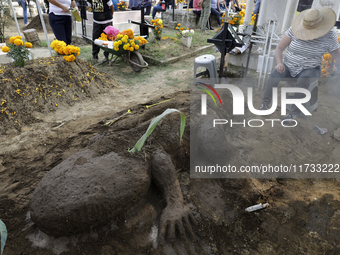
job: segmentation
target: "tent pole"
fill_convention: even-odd
[[[16,22],[16,26],[18,31],[19,36],[21,36],[21,34],[18,22],[16,16],[16,14],[13,7],[12,1],[9,1],[9,2],[11,6],[11,8],[15,22]]]
[[[41,24],[43,28],[46,40],[50,54],[51,57],[52,55],[52,53],[49,40],[48,37],[46,28],[44,20],[40,6],[40,3],[39,5],[38,0],[36,0],[36,3],[39,15],[41,22]]]

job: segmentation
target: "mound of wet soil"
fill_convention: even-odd
[[[0,67],[0,78],[1,82],[0,91],[0,134],[9,134],[22,129],[23,125],[32,123],[39,122],[39,114],[47,114],[55,110],[59,107],[68,107],[86,98],[91,98],[114,87],[115,83],[113,79],[107,77],[107,75],[101,72],[86,62],[77,59],[73,62],[67,62],[61,56],[28,61],[24,68],[13,68],[13,64],[5,64]]]
[[[39,143],[33,148],[22,146],[20,150],[0,150],[0,218],[5,222],[9,233],[4,253],[9,255],[26,254],[46,255],[61,254],[87,254],[91,255],[126,254],[280,254],[338,254],[340,223],[340,185],[338,179],[308,179],[308,174],[302,179],[249,179],[236,179],[189,178],[190,152],[189,148],[190,134],[207,133],[196,126],[189,127],[190,119],[199,119],[197,115],[190,115],[190,93],[186,91],[158,97],[145,104],[134,105],[107,117],[91,126],[85,125],[81,132],[73,132],[78,122],[72,121],[59,129],[43,143]],[[175,243],[162,246],[157,243],[157,220],[164,206],[161,187],[151,183],[148,198],[149,206],[132,208],[115,219],[116,223],[99,230],[93,229],[88,233],[59,238],[47,237],[31,222],[29,211],[30,200],[34,190],[46,173],[75,153],[90,148],[98,155],[106,155],[113,151],[124,157],[132,156],[127,150],[132,147],[145,132],[151,120],[168,108],[175,108],[186,114],[187,122],[183,140],[179,143],[179,114],[166,116],[146,142],[143,150],[133,156],[149,164],[150,155],[158,148],[170,155],[175,167],[185,203],[191,203],[193,214],[198,223],[192,226],[196,236],[176,236]],[[88,64],[79,61],[68,63],[59,58],[49,58],[27,63],[26,68],[16,69],[9,65],[1,66],[1,110],[0,119],[2,134],[19,132],[24,123],[35,123],[40,121],[36,116],[50,113],[61,106],[66,110],[81,99],[92,98],[96,101],[96,95],[112,88],[114,81]],[[336,82],[319,85],[320,98],[327,96],[327,100],[320,100],[320,110],[309,119],[300,121],[295,129],[267,125],[263,128],[237,128],[223,127],[228,163],[232,165],[286,164],[338,164],[339,144],[332,137],[332,130],[339,128],[340,120],[336,116],[338,100],[340,91]],[[246,213],[244,208],[258,203],[270,203],[268,208],[252,213]],[[315,124],[330,129],[326,135],[319,135],[312,129]],[[231,95],[222,98],[224,105],[231,106]],[[234,120],[241,123],[243,118],[256,118],[248,114]],[[228,108],[225,116],[232,117],[232,109]],[[272,118],[279,119],[279,114],[275,112]],[[255,100],[260,101],[259,96],[255,94]],[[104,124],[114,119],[111,125]],[[31,141],[37,139],[31,134]]]

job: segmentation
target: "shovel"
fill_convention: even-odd
[[[327,130],[329,129],[323,128],[319,128],[316,124],[313,129],[319,134],[323,135],[324,134],[329,131]]]

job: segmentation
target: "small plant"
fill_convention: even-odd
[[[153,119],[152,120],[145,134],[142,136],[131,150],[127,150],[130,152],[140,151],[144,144],[146,140],[151,134],[158,124],[163,118],[165,116],[169,114],[174,112],[178,112],[181,114],[180,133],[180,140],[182,140],[183,132],[184,134],[185,124],[185,117],[183,113],[176,109],[166,109],[162,114],[158,116]]]
[[[0,0],[0,43],[3,43],[5,40],[5,28],[8,24],[11,19],[12,19],[11,14],[9,0]]]
[[[5,225],[1,219],[0,221],[0,255],[4,254],[3,253],[4,247],[6,242],[7,236],[7,230]]]
[[[177,29],[178,31],[176,34],[179,39],[185,37],[183,38],[192,37],[194,34],[194,30],[192,29],[187,28],[189,27],[183,27],[179,22],[176,27],[176,31]]]
[[[154,19],[150,20],[151,24],[154,26],[154,30],[152,30],[153,33],[156,38],[160,40],[162,33],[163,25],[163,21],[161,19],[157,19],[153,20]]]
[[[26,42],[24,43],[21,38],[21,36],[18,36],[14,37],[10,37],[10,41],[9,46],[2,47],[2,51],[7,53],[7,56],[12,58],[13,60],[13,64],[17,67],[24,67],[27,60],[29,60],[30,55],[30,51],[27,49],[33,47],[31,43],[30,42]]]
[[[54,52],[56,52],[61,55],[66,55],[62,58],[67,61],[70,62],[74,61],[76,58],[76,56],[79,56],[80,52],[80,48],[72,45],[65,45],[67,44],[63,41],[55,40],[51,43],[50,47],[56,51]]]
[[[120,11],[125,11],[126,10],[126,6],[124,1],[117,3],[117,6]]]

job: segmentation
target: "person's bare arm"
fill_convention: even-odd
[[[71,1],[71,7],[78,9],[78,8],[75,1]]]
[[[111,4],[110,9],[113,16],[114,10],[114,6],[112,5]]]
[[[69,11],[69,6],[66,6],[60,3],[56,0],[48,0],[50,3],[62,9],[64,11],[62,12],[68,13]],[[73,0],[71,3],[71,5],[73,1],[74,2]]]
[[[202,5],[204,1],[205,0],[201,0],[198,2],[198,6],[202,6]]]
[[[287,48],[291,41],[291,38],[286,35],[284,35],[281,40],[277,46],[275,50],[275,57],[277,65],[276,64],[275,70],[279,72],[280,74],[284,72],[285,71],[285,67],[282,61],[282,55],[283,51]]]
[[[240,7],[240,6],[238,2],[238,0],[235,0],[236,5],[239,9]]]

